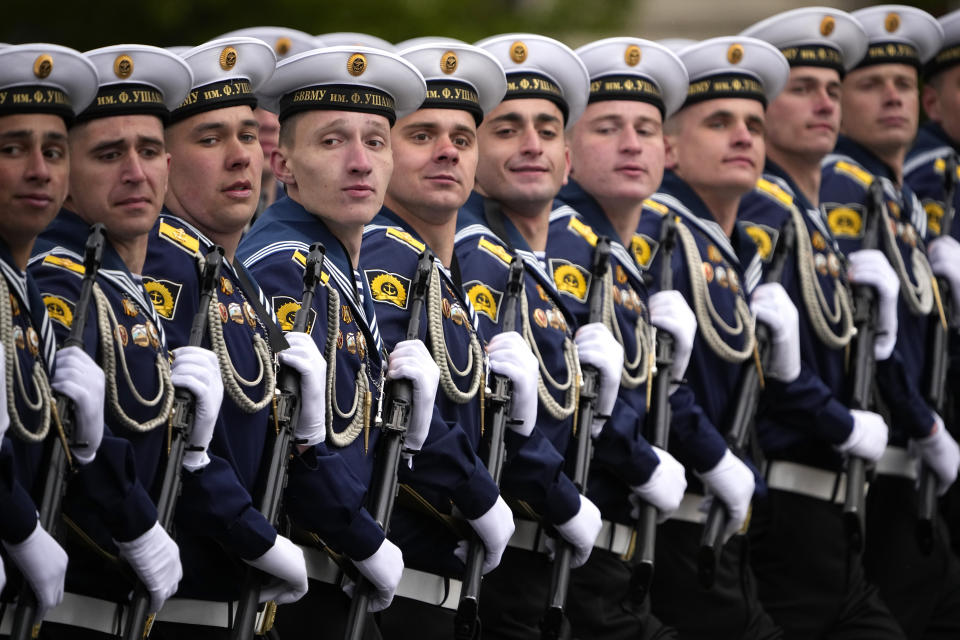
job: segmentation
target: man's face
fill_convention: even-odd
[[[259,125],[259,141],[262,149],[263,161],[263,169],[266,174],[272,176],[272,172],[270,164],[270,159],[273,151],[278,145],[280,125],[277,115],[265,109],[257,107],[254,111],[254,115]]]
[[[169,157],[165,150],[163,125],[159,117],[147,115],[128,115],[96,119],[76,126],[70,131],[70,206],[87,221],[104,223],[111,238],[120,241],[130,241],[150,231],[162,206],[167,185]]]
[[[543,99],[510,99],[503,102],[486,116],[478,131],[480,154],[476,178],[477,187],[483,194],[519,211],[549,204],[566,181],[569,170],[569,156],[564,136],[563,114],[553,102]]]
[[[914,67],[903,64],[879,64],[852,71],[844,78],[841,104],[844,116],[840,131],[879,155],[887,155],[905,151],[912,143],[917,132],[919,107],[917,73]]]
[[[955,66],[941,72],[924,85],[923,94],[923,105],[928,117],[935,122],[939,122],[949,137],[954,141],[960,141],[960,66]]]
[[[638,203],[656,191],[662,181],[664,166],[664,145],[661,114],[655,106],[643,102],[620,100],[591,103],[573,128],[570,146],[573,178],[589,193],[601,203],[627,200]]]
[[[752,190],[762,173],[764,162],[764,106],[756,100],[737,98],[722,98],[709,100],[686,107],[674,117],[678,118],[676,129],[667,137],[668,149],[667,168],[675,168],[679,176],[696,189],[721,190],[742,194]]]
[[[841,113],[840,108],[841,82],[838,72],[832,69],[816,67],[796,67],[791,70],[788,82],[784,90],[769,106],[766,113],[767,127],[766,142],[769,152],[775,150],[784,155],[798,155],[817,161],[834,149],[839,131]]]
[[[258,139],[258,122],[249,106],[235,106],[200,113],[168,127],[166,134],[167,148],[171,155],[169,187],[167,193],[167,204],[175,213],[185,216],[205,231],[222,234],[240,231],[249,222],[258,204],[263,158]]]
[[[407,211],[429,223],[438,224],[447,220],[465,203],[473,188],[478,159],[477,135],[474,117],[465,111],[449,109],[421,109],[397,122],[392,131],[392,144],[394,163],[394,171],[388,187],[388,203],[396,202]]]
[[[306,209],[334,225],[352,227],[366,225],[381,208],[393,167],[389,121],[384,116],[357,112],[316,110],[296,115],[282,126],[296,128],[282,136],[279,147],[272,156],[272,166],[277,177],[288,186],[288,193]]]
[[[58,116],[46,114],[20,114],[0,117],[0,236],[11,246],[21,245],[32,241],[55,217],[67,194],[69,169],[67,130],[64,121]]]

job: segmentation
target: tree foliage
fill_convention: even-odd
[[[423,35],[445,35],[471,42],[486,36],[509,31],[530,31],[561,38],[571,33],[615,33],[635,3],[630,0],[605,0],[587,5],[580,0],[485,0],[469,3],[446,0],[405,0],[402,4],[378,0],[347,0],[339,2],[318,2],[307,0],[153,0],[89,0],[50,7],[24,0],[7,0],[0,29],[0,42],[16,43],[43,41],[61,44],[83,50],[119,43],[138,43],[162,46],[198,44],[230,30],[257,25],[288,26],[314,34],[337,31],[358,31],[380,36],[392,42]]]

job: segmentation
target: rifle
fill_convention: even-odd
[[[413,404],[413,388],[411,380],[401,378],[391,381],[386,394],[386,419],[380,426],[382,432],[377,455],[380,463],[375,471],[371,488],[371,514],[384,531],[388,531],[398,487],[397,470],[402,451],[403,441],[411,419]],[[406,340],[419,340],[420,319],[433,269],[434,254],[428,248],[420,254],[411,287],[409,307],[410,317],[406,334]],[[371,588],[369,582],[358,574],[353,597],[348,614],[345,637],[349,640],[362,640]]]
[[[586,493],[592,450],[591,427],[595,415],[600,377],[599,371],[593,365],[583,365],[582,370],[582,383],[579,398],[578,414],[575,418],[576,456],[572,480],[582,495]],[[558,640],[562,632],[573,550],[565,541],[558,539],[556,555],[553,565],[547,608],[541,623],[541,640]],[[611,249],[609,238],[602,236],[597,240],[591,267],[591,282],[588,301],[590,323],[602,321],[603,291],[603,281],[608,270]]]
[[[73,442],[74,407],[72,401],[62,394],[55,393],[54,419],[58,427],[58,437],[48,436],[46,444],[48,463],[39,510],[39,524],[51,535],[55,537],[68,480],[68,473],[73,474],[78,470],[70,453],[70,447],[79,448],[87,444]],[[84,274],[78,299],[74,309],[73,322],[63,347],[77,347],[84,349],[83,335],[97,275],[101,265],[105,236],[105,226],[98,222],[91,227],[84,249]],[[38,637],[41,621],[33,622],[37,614],[38,603],[36,595],[25,579],[18,596],[18,603],[12,624],[11,635],[12,640],[24,640]],[[53,367],[52,361],[46,366]]]
[[[760,392],[764,384],[762,371],[768,366],[771,353],[771,338],[769,329],[764,323],[757,323],[754,361],[744,365],[739,384],[740,392],[735,403],[730,427],[727,433],[727,444],[736,456],[743,457],[754,426]],[[724,504],[716,496],[711,504],[704,527],[698,553],[698,576],[701,587],[710,588],[714,584],[719,557],[722,552],[722,537],[729,515]],[[780,281],[787,261],[793,250],[796,230],[789,220],[781,229],[779,240],[774,251],[765,281],[771,283]]]
[[[485,554],[484,546],[478,535],[474,534],[470,538],[466,559],[466,565],[457,612],[454,621],[454,637],[458,640],[472,640],[479,637],[479,593],[482,580],[482,567]],[[504,436],[512,403],[512,384],[509,378],[501,375],[494,375],[492,393],[487,398],[493,410],[487,413],[490,418],[487,430],[489,448],[486,466],[495,483],[499,484],[505,456]],[[501,330],[505,332],[514,331],[519,297],[522,293],[524,269],[521,257],[514,257],[509,268],[508,279],[502,305],[503,320]]]
[[[875,372],[874,340],[876,332],[876,292],[872,287],[856,284],[853,288],[854,322],[856,333],[855,356],[849,405],[851,409],[868,410],[871,404],[870,394]],[[843,509],[844,524],[851,549],[856,552],[862,551],[864,541],[864,508],[866,473],[864,458],[849,456],[847,461],[845,501]],[[877,249],[884,199],[883,188],[878,178],[869,186],[867,206],[863,223],[864,230],[861,249]]]
[[[949,364],[949,324],[954,312],[949,282],[944,277],[937,277],[936,282],[943,311],[943,318],[937,313],[932,314],[929,323],[928,362],[931,369],[926,394],[927,402],[939,415],[943,416],[946,397],[947,371]],[[927,464],[922,464],[918,489],[917,522],[916,533],[921,553],[929,556],[933,547],[933,530],[937,512],[936,477]],[[945,160],[944,177],[944,212],[941,222],[940,237],[949,236],[954,215],[954,199],[957,183],[957,156],[951,153]]]
[[[658,331],[656,335],[656,375],[654,379],[650,407],[645,419],[645,431],[651,445],[666,451],[668,446],[671,415],[669,401],[671,368],[674,360],[674,336],[665,331]],[[634,566],[631,581],[632,597],[637,604],[642,604],[649,592],[653,577],[658,509],[650,503],[642,505],[635,528],[639,558]],[[671,214],[663,220],[660,237],[661,268],[659,290],[666,291],[673,289],[672,255],[676,245],[677,222]]]
[[[168,533],[172,531],[174,514],[181,489],[181,465],[194,424],[196,405],[195,397],[187,389],[177,388],[175,392],[169,423],[167,460],[164,467],[160,491],[157,503],[158,522]],[[200,276],[200,294],[198,310],[194,315],[189,336],[189,346],[200,346],[207,331],[209,306],[216,293],[223,256],[223,248],[216,244],[205,257]],[[149,636],[156,612],[150,612],[150,596],[143,584],[137,584],[130,607],[128,620],[123,633],[124,640],[138,640]]]
[[[287,483],[287,467],[293,453],[294,433],[300,418],[301,406],[299,373],[291,367],[283,365],[278,373],[273,414],[275,431],[274,436],[267,448],[264,460],[268,462],[264,487],[256,502],[258,511],[274,526],[278,525],[282,495]],[[262,584],[262,575],[251,567],[247,567],[231,633],[232,640],[248,640],[253,637]],[[316,288],[321,279],[325,248],[322,243],[315,243],[310,246],[305,265],[300,306],[295,315],[292,328],[293,332],[306,332]],[[271,627],[276,605],[266,603],[263,627]]]

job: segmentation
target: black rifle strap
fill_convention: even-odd
[[[242,264],[235,257],[233,264],[241,289],[243,293],[266,329],[268,336],[268,341],[272,352],[276,353],[285,349],[289,346],[280,327],[273,321],[273,314],[269,313],[264,306],[259,288],[253,283]]]

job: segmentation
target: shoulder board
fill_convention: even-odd
[[[595,246],[598,240],[598,237],[591,227],[583,222],[578,217],[571,217],[571,218],[568,224],[568,228],[582,237],[592,246]]]
[[[873,182],[874,178],[873,175],[861,168],[851,163],[844,161],[837,161],[834,166],[836,172],[845,174],[851,177],[865,186],[869,186]]]
[[[305,268],[306,266],[306,255],[302,252],[298,250],[295,250],[293,256],[293,260]],[[323,284],[327,283],[329,279],[329,274],[321,270],[321,280]]]
[[[85,274],[85,269],[84,265],[68,258],[63,257],[51,254],[47,254],[43,260],[43,264],[46,264],[64,269],[75,273],[81,276]]]
[[[946,163],[945,158],[942,157],[937,159],[934,163],[934,168],[936,172],[942,175],[945,171]],[[957,168],[957,178],[960,179],[960,165]]]
[[[508,265],[512,262],[513,258],[507,250],[500,245],[493,242],[485,238],[481,238],[478,243],[478,248],[492,255]]]
[[[420,242],[407,232],[395,227],[388,227],[386,230],[386,235],[394,240],[412,248],[418,253],[422,252],[426,248],[424,243]]]
[[[780,204],[786,208],[790,208],[794,203],[792,196],[777,185],[765,179],[761,178],[757,181],[756,189],[769,196]]]
[[[188,231],[180,227],[176,227],[166,222],[161,221],[159,227],[159,235],[179,248],[192,255],[199,252],[200,244],[199,239],[194,236]]]
[[[652,210],[662,216],[669,214],[669,207],[661,203],[654,200],[648,198],[643,201],[643,206]]]

